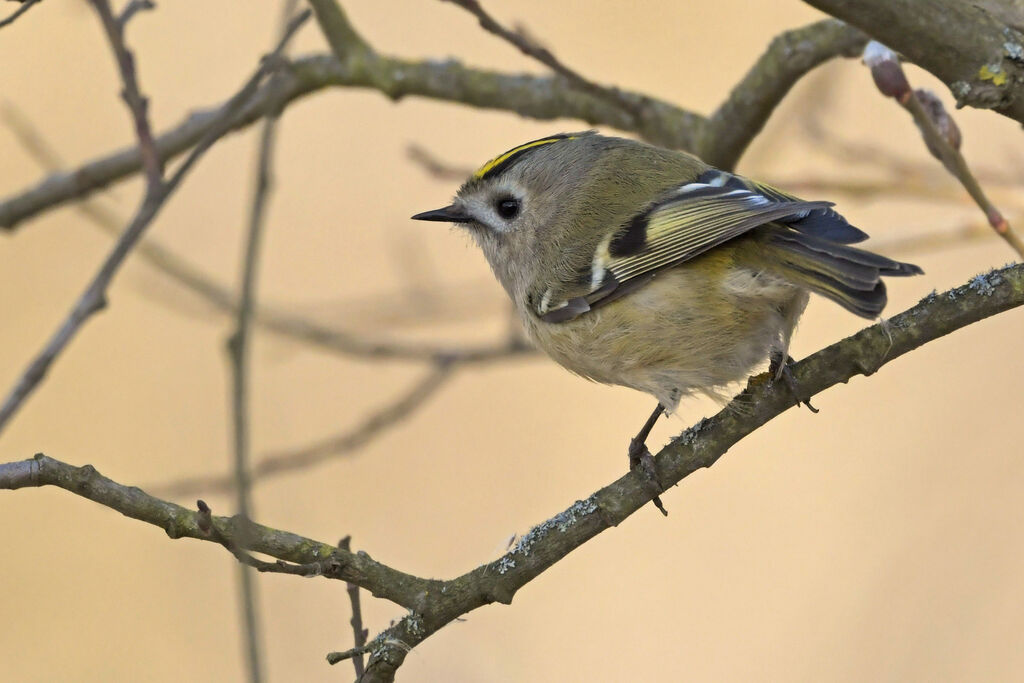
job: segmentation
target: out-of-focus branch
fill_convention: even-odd
[[[413,143],[406,147],[407,157],[415,164],[419,166],[429,175],[440,180],[451,181],[463,181],[472,175],[473,168],[455,166],[440,159],[424,147]]]
[[[418,362],[488,363],[508,358],[535,355],[535,349],[519,340],[486,346],[406,344],[394,340],[372,339],[296,313],[290,308],[260,304],[255,307],[254,316],[256,324],[273,333],[333,353],[383,360],[406,360]],[[232,291],[155,239],[147,237],[139,241],[136,251],[149,265],[203,299],[221,313],[236,315],[238,307],[236,296]],[[0,103],[0,117],[27,150],[43,167],[52,172],[59,170],[63,164],[58,154],[31,124],[30,120],[8,103]],[[120,233],[122,219],[90,197],[77,204],[85,216],[107,234],[116,235]]]
[[[497,602],[509,605],[517,591],[591,538],[624,520],[652,500],[648,479],[633,471],[529,531],[503,556],[450,581],[433,581],[407,575],[370,559],[365,553],[352,554],[338,548],[252,523],[250,549],[300,566],[281,567],[282,573],[323,576],[349,581],[411,610],[404,618],[359,650],[371,653],[362,681],[391,681],[410,650],[453,620],[483,605]],[[857,375],[871,375],[896,358],[938,338],[983,319],[1024,304],[1024,265],[1015,265],[978,276],[962,286],[940,294],[932,294],[908,310],[830,346],[791,366],[795,381],[809,397]],[[214,518],[209,512],[193,512],[102,477],[90,466],[74,467],[39,454],[34,459],[0,465],[0,490],[55,485],[166,530],[172,538],[187,536],[236,547],[238,519]],[[771,383],[766,373],[750,379],[745,390],[717,415],[697,424],[666,445],[654,458],[657,480],[668,488],[699,469],[710,467],[737,442],[794,405],[786,383]],[[330,655],[332,663],[354,655],[350,651]],[[279,566],[266,563],[266,571]]]
[[[872,243],[872,250],[891,257],[903,255],[919,255],[924,253],[956,248],[964,245],[991,239],[992,232],[989,226],[977,222],[960,226],[951,230],[939,231],[931,231],[924,234],[877,241]]]
[[[333,0],[316,0],[312,3],[317,12],[330,43],[346,57],[314,56],[295,60],[281,77],[279,93],[263,87],[231,121],[233,131],[254,123],[275,107],[283,107],[304,96],[330,86],[372,88],[395,100],[414,95],[481,108],[501,110],[540,120],[568,118],[636,133],[647,141],[664,147],[713,153],[716,144],[728,144],[732,150],[728,156],[736,159],[750,138],[734,127],[724,127],[714,135],[706,135],[707,119],[663,101],[623,90],[620,96],[642,108],[643,116],[639,121],[630,112],[599,97],[574,89],[566,78],[513,75],[467,67],[456,61],[410,60],[380,55],[368,47]],[[30,188],[0,200],[0,229],[13,230],[20,222],[67,201],[82,198],[138,171],[142,162],[137,146],[88,162],[73,171],[52,175]],[[802,57],[774,70],[763,67],[749,82],[768,96],[779,98],[803,72],[826,59],[821,47],[811,51],[817,58]],[[184,123],[154,138],[161,159],[170,159],[190,149],[209,127],[215,114],[205,112],[192,115]],[[743,119],[753,130],[759,130],[770,109]],[[842,54],[846,44],[839,41],[833,45],[833,55]],[[733,103],[743,100],[742,88],[729,97]],[[723,108],[722,121],[737,109],[735,105]],[[771,87],[772,77],[782,78],[785,87]],[[769,51],[768,55],[779,60],[777,51]],[[813,35],[816,24],[806,28]]]
[[[267,204],[272,183],[272,168],[276,128],[281,109],[271,109],[263,121],[256,167],[256,178],[243,252],[241,281],[235,328],[227,343],[232,382],[232,429],[234,445],[234,476],[237,516],[243,520],[252,520],[250,465],[250,366],[251,350],[250,341],[254,315],[258,267],[265,226]],[[249,678],[252,683],[260,683],[263,679],[261,632],[257,588],[252,568],[241,562],[238,567],[240,592]],[[282,33],[287,35],[289,21],[294,13],[295,0],[286,0]],[[244,524],[240,527],[237,543],[243,553],[249,548],[247,530]],[[269,88],[279,87],[274,77],[279,73],[280,60],[270,74]],[[283,47],[277,56],[284,59]]]
[[[215,117],[214,124],[207,130],[187,157],[168,180],[149,186],[139,209],[92,280],[62,324],[20,377],[0,408],[0,431],[43,379],[53,363],[89,318],[105,306],[107,289],[126,258],[156,215],[194,165],[216,141],[230,129],[230,122],[239,109],[255,92],[269,71],[273,58],[267,58],[241,90],[229,100]],[[289,25],[288,34],[278,47],[278,52],[309,15],[307,11]]]
[[[1024,257],[1024,241],[1013,231],[1005,217],[990,201],[982,189],[959,150],[961,135],[955,123],[945,110],[940,100],[930,92],[912,90],[897,56],[887,47],[875,41],[870,42],[864,52],[864,61],[870,68],[876,84],[883,94],[893,98],[910,113],[921,133],[928,149],[963,186],[971,197],[983,211],[992,228],[1015,250],[1020,257]]]
[[[33,6],[42,0],[24,0],[19,8],[16,10],[9,16],[0,21],[0,28],[8,26],[29,10]]]
[[[1024,124],[1024,12],[1019,4],[1006,0],[869,0],[804,0],[809,4],[860,29],[903,55],[910,61],[930,72],[949,86],[959,106],[989,108]]]
[[[130,3],[121,17],[115,17],[107,0],[90,0],[99,16],[119,69],[123,85],[122,96],[132,115],[148,192],[153,193],[159,192],[163,177],[163,167],[155,145],[148,117],[148,99],[142,93],[138,84],[134,56],[127,48],[124,41],[124,30],[126,23],[138,10],[152,7],[151,4]]]
[[[838,56],[857,57],[868,39],[861,31],[833,19],[827,19],[810,25],[784,32],[772,40],[768,48],[709,119],[703,131],[695,152],[710,164],[729,170],[733,169],[742,154],[763,127],[776,107],[797,81],[814,68]]]
[[[339,434],[323,439],[299,449],[282,451],[266,455],[253,465],[250,474],[250,481],[256,482],[265,478],[305,469],[325,461],[356,452],[385,432],[410,417],[430,399],[450,378],[455,368],[452,363],[443,363],[432,368],[423,378],[412,385],[408,390],[386,405],[370,414],[354,427]],[[181,497],[229,492],[236,486],[235,478],[231,474],[213,477],[194,477],[147,487],[158,495],[170,497]]]

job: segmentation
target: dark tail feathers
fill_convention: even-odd
[[[887,302],[886,288],[881,278],[885,276],[906,276],[922,274],[922,269],[915,265],[892,260],[883,256],[804,233],[787,230],[772,233],[768,243],[777,252],[779,273],[794,282],[830,299],[852,312],[865,318],[874,319],[880,315]]]

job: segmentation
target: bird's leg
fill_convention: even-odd
[[[663,488],[658,481],[652,454],[646,445],[646,440],[657,421],[665,411],[664,406],[659,403],[636,436],[631,440],[628,452],[631,471],[640,470],[646,480],[647,488],[654,492],[652,502],[666,517],[668,514],[658,495]]]
[[[773,352],[770,357],[769,373],[773,381],[781,379],[785,382],[796,403],[798,408],[802,403],[813,413],[817,413],[820,411],[810,404],[810,398],[805,399],[801,397],[798,387],[789,365],[796,362],[790,355],[779,352]]]

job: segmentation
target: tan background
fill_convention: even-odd
[[[648,508],[593,541],[521,591],[511,607],[486,607],[431,638],[410,655],[401,675],[407,681],[695,680],[708,681],[1011,680],[1024,672],[1023,460],[1020,443],[1023,312],[1016,311],[963,331],[815,399],[822,414],[792,410],[741,443],[718,464],[665,495],[669,519]],[[626,442],[652,406],[648,396],[584,383],[543,359],[463,370],[424,410],[356,456],[265,483],[256,490],[257,519],[329,542],[351,533],[355,546],[398,568],[425,576],[450,577],[498,556],[506,541],[622,474]],[[376,93],[335,89],[293,105],[284,116],[260,293],[266,298],[376,335],[486,341],[502,331],[503,296],[465,236],[441,226],[410,222],[408,215],[446,203],[456,184],[432,179],[407,161],[405,147],[415,141],[453,163],[470,167],[525,139],[586,126],[576,121],[540,122],[412,98],[395,105]],[[6,680],[240,680],[242,673],[233,559],[212,544],[168,540],[161,531],[54,488],[0,494],[0,659]],[[230,325],[135,259],[116,281],[109,310],[91,323],[0,440],[0,461],[25,458],[39,451],[138,485],[230,468],[224,340]],[[503,21],[521,20],[570,64],[593,76],[707,112],[720,101],[774,34],[820,17],[801,3],[491,0],[488,4]],[[95,18],[82,1],[49,0],[0,33],[0,97],[17,105],[73,163],[132,142],[113,64]],[[129,33],[158,130],[224,98],[246,78],[277,30],[278,2],[168,2],[132,21]],[[354,424],[424,371],[409,364],[361,364],[262,335],[255,352],[254,440],[257,453],[304,444]],[[111,243],[73,209],[63,207],[0,239],[0,386],[4,392],[64,314]],[[826,127],[915,161],[929,160],[906,114],[873,93],[866,70],[850,61],[802,84],[740,166],[742,171],[783,184],[809,178],[879,177],[877,168],[845,166],[806,144],[799,104],[827,98]],[[151,233],[229,285],[236,279],[256,141],[252,129],[215,147],[162,214]],[[273,575],[260,578],[270,680],[348,680],[351,667],[328,668],[324,654],[351,646],[347,597],[338,583]],[[347,0],[352,19],[380,51],[516,70],[540,71],[453,6],[428,0]],[[898,237],[953,229],[979,217],[970,205],[837,197],[845,214],[884,243]],[[898,254],[923,266],[928,276],[891,285],[891,313],[1012,257],[1002,242],[992,238],[940,251]],[[1019,175],[1024,153],[1019,127],[995,114],[959,112],[970,160]],[[451,325],[395,324],[371,315],[407,287],[458,287]],[[794,343],[797,358],[860,328],[863,321],[815,300]],[[0,129],[0,194],[17,192],[43,174],[8,131]],[[654,434],[658,444],[714,407],[692,402]],[[107,198],[126,217],[134,210],[141,185],[134,181],[113,187]],[[397,606],[367,599],[367,622],[373,634],[403,612]],[[325,49],[317,28],[309,24],[297,40],[297,54]],[[229,497],[206,497],[217,513],[231,512]],[[943,180],[939,190],[959,198],[963,192]]]

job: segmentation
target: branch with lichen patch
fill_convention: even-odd
[[[369,559],[364,553],[350,554],[341,549],[256,524],[250,528],[250,549],[300,566],[286,565],[281,572],[346,580],[409,609],[409,614],[359,650],[371,653],[362,682],[391,681],[410,650],[444,626],[472,610],[491,603],[509,604],[517,591],[581,545],[608,528],[619,524],[650,501],[651,493],[642,474],[630,473],[532,529],[505,555],[450,581],[432,581],[408,575]],[[983,319],[1024,304],[1024,265],[1013,265],[974,278],[965,285],[940,294],[932,294],[912,308],[822,350],[790,367],[801,391],[811,396],[857,375],[871,375],[896,358],[938,338]],[[52,484],[164,529],[173,538],[186,536],[223,544],[235,536],[235,520],[202,515],[101,477],[91,466],[77,468],[39,454],[35,459],[0,465],[0,490]],[[767,375],[759,375],[720,413],[695,425],[664,447],[654,458],[658,481],[669,488],[697,470],[711,466],[737,442],[794,405],[786,383],[771,384]],[[332,653],[331,662],[353,655],[354,651]],[[263,569],[273,571],[280,565],[268,562]],[[211,524],[217,528],[216,539],[209,529]]]
[[[1024,124],[1024,14],[1017,4],[1001,0],[978,0],[971,2],[950,0],[804,0],[809,4],[858,28],[902,54],[910,61],[933,74],[948,86],[957,100],[958,105],[991,109]]]

